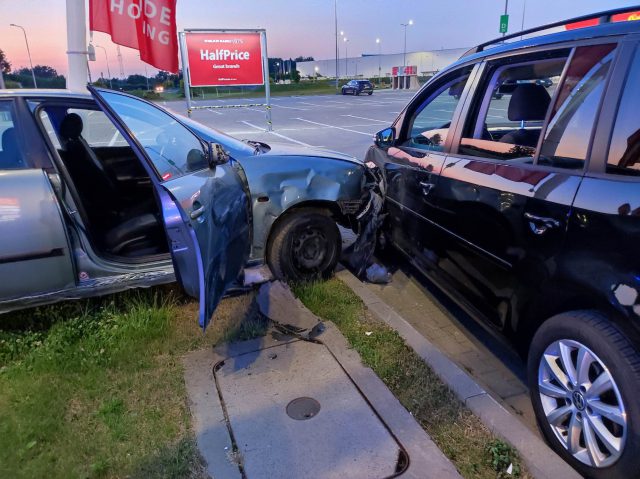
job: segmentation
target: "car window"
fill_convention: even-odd
[[[624,91],[621,97],[618,111],[614,126],[607,162],[606,173],[640,176],[640,90],[638,86],[640,82],[640,47],[635,52],[635,57],[625,83]]]
[[[54,128],[48,113],[44,110],[41,110],[39,114],[40,119],[43,126],[55,149],[60,150],[62,147]]]
[[[446,140],[454,113],[473,67],[468,66],[446,76],[435,84],[432,89],[427,90],[427,96],[411,115],[406,130],[406,138],[399,144],[402,146],[433,151],[442,151]]]
[[[111,121],[102,110],[72,109],[68,109],[68,113],[76,113],[82,118],[83,124],[83,130],[82,134],[84,139],[92,148],[99,147],[129,146],[127,142],[122,136]]]
[[[16,169],[25,168],[23,153],[19,144],[18,135],[18,130],[15,123],[15,115],[11,101],[0,101],[0,170]]]
[[[548,112],[552,98],[560,80],[569,51],[557,53],[558,58],[543,58],[535,60],[515,62],[513,58],[493,62],[488,65],[483,86],[477,92],[465,126],[459,149],[460,154],[507,161],[528,162],[533,161],[545,118]]]
[[[586,160],[592,132],[610,68],[612,64],[616,47],[615,43],[580,47],[576,48],[554,107],[546,130],[539,157],[538,163],[567,169],[582,169]]]
[[[208,167],[202,142],[187,128],[161,109],[153,105],[133,97],[111,92],[101,91],[100,95],[110,106],[145,150],[161,178],[166,180]]]

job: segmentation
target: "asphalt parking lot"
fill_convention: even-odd
[[[400,91],[376,91],[373,95],[355,96],[329,95],[278,97],[272,98],[272,112],[273,132],[269,133],[265,132],[266,126],[265,107],[221,108],[210,108],[194,110],[191,118],[208,126],[216,128],[238,138],[262,141],[267,143],[276,142],[326,148],[346,153],[362,159],[376,132],[389,126],[416,92]],[[194,101],[194,106],[226,107],[230,105],[237,105],[261,103],[263,99],[212,99]],[[165,107],[179,114],[186,115],[186,101],[160,103]]]

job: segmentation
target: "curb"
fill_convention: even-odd
[[[398,332],[408,346],[426,362],[438,376],[479,419],[493,432],[505,440],[518,450],[529,471],[538,479],[556,479],[560,477],[571,479],[578,479],[582,477],[540,439],[490,395],[468,374],[444,354],[379,297],[369,289],[347,269],[335,273],[337,277],[353,290],[376,317]]]

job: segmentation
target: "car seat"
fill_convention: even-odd
[[[14,127],[10,127],[2,133],[1,141],[2,151],[0,151],[0,170],[5,169],[13,169],[22,168],[25,166],[19,149],[16,131]]]
[[[549,94],[544,86],[533,83],[523,83],[516,86],[511,97],[508,108],[508,120],[513,121],[525,122],[528,121],[544,121],[551,99]],[[540,130],[525,129],[524,126],[519,129],[506,134],[500,140],[500,142],[536,148],[540,134]]]

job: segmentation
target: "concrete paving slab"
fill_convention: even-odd
[[[401,448],[335,359],[324,345],[305,341],[296,341],[286,344],[228,358],[215,373],[237,446],[241,454],[245,474],[251,479],[270,478],[384,478],[395,474]],[[308,419],[298,420],[287,415],[287,407],[300,398],[319,407],[319,411],[307,410]]]
[[[458,472],[421,427],[370,368],[364,366],[360,358],[333,324],[328,322],[319,340],[308,342],[274,331],[259,339],[224,345],[215,349],[195,352],[185,356],[185,377],[198,447],[207,463],[207,472],[215,479],[251,479],[263,477],[379,477],[378,472],[387,472],[391,466],[396,466],[400,449],[405,452],[405,470],[398,471],[403,479],[462,479]],[[280,434],[270,423],[282,419],[289,398],[300,394],[320,398],[320,413],[307,421],[284,420],[288,427]],[[329,410],[344,404],[344,409],[335,412],[343,421],[332,420],[339,428],[338,433],[319,435],[318,421],[325,421]],[[322,455],[335,455],[334,468],[343,468],[341,473],[306,474],[308,469],[318,461],[326,467],[331,461],[319,461]],[[380,460],[377,450],[382,447],[385,461],[384,470],[367,465],[360,471],[361,459],[375,456],[373,463]],[[361,406],[363,401],[369,409],[368,413],[361,412],[359,417],[374,417],[366,424],[351,417],[355,403]],[[325,351],[314,367],[310,366],[308,344],[316,351]],[[300,440],[292,432],[306,427],[302,422],[314,428]],[[233,421],[227,403],[228,387],[234,392]],[[268,381],[263,390],[247,387],[261,377]],[[345,448],[336,440],[340,437],[353,438]],[[243,384],[226,384],[230,379],[241,376]],[[213,366],[226,360],[225,365],[214,374]],[[303,356],[291,355],[296,348],[302,348]],[[285,471],[280,460],[289,461],[289,471]],[[216,378],[228,371],[230,375],[216,383]],[[273,466],[279,469],[271,474],[265,473]],[[395,469],[385,477],[394,477]],[[337,383],[333,376],[341,378]],[[367,476],[367,470],[375,473]]]

